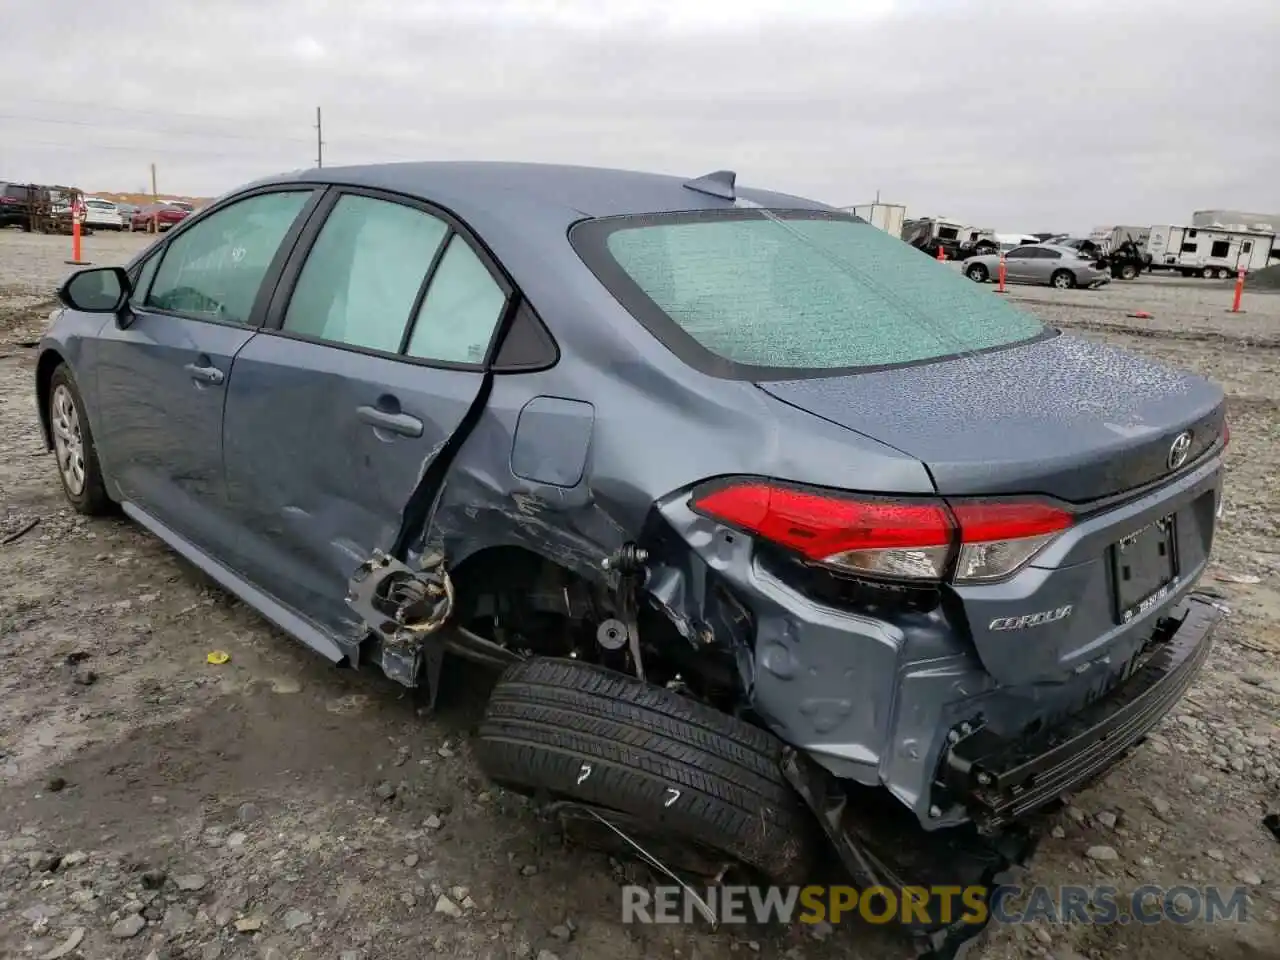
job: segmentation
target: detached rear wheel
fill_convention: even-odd
[[[536,658],[510,666],[495,686],[480,729],[476,751],[481,767],[493,781],[522,793],[542,792],[595,810],[631,835],[644,830],[664,847],[674,843],[718,851],[785,884],[805,881],[814,856],[816,824],[783,775],[780,767],[783,744],[771,734],[672,691],[592,664],[563,659]]]
[[[65,364],[59,364],[52,373],[49,385],[49,420],[60,481],[67,499],[77,512],[90,516],[102,515],[111,512],[113,505],[106,492],[94,441],[82,400],[71,373]]]

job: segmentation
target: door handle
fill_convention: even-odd
[[[224,383],[225,375],[221,370],[212,366],[201,366],[194,363],[189,363],[184,366],[185,370],[195,382],[218,385]]]
[[[390,432],[413,438],[421,437],[424,429],[423,422],[418,418],[402,413],[394,413],[382,410],[372,406],[365,405],[357,408],[357,414],[360,420],[376,429]]]

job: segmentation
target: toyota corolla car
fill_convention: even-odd
[[[1006,265],[1006,281],[1016,283],[1048,285],[1059,289],[1084,288],[1095,288],[1110,282],[1111,274],[1106,265],[1100,265],[1096,256],[1091,257],[1072,247],[1047,243],[1038,243],[1014,247],[1004,254]],[[1000,254],[971,257],[964,264],[964,275],[978,283],[998,280]]]
[[[1223,391],[1206,380],[1053,329],[858,218],[810,200],[740,187],[727,171],[694,179],[561,166],[425,163],[316,170],[255,182],[183,221],[125,266],[80,270],[60,290],[65,308],[42,339],[34,390],[67,499],[86,515],[119,508],[291,635],[335,663],[376,668],[434,700],[445,653],[502,667],[475,744],[484,769],[500,784],[552,798],[563,816],[658,840],[673,865],[743,863],[781,880],[804,879],[824,835],[860,883],[988,883],[1029,832],[1031,814],[1114,765],[1172,707],[1205,662],[1219,608],[1192,589],[1211,554],[1227,441]],[[923,934],[950,942],[955,929],[931,921]]]

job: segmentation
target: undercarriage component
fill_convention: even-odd
[[[1029,859],[1039,838],[1026,823],[998,837],[983,837],[966,827],[927,833],[886,791],[864,788],[851,795],[851,788],[800,752],[788,747],[783,755],[783,773],[812,810],[854,882],[864,891],[874,887],[891,890],[901,899],[906,888],[982,888],[988,900],[997,887],[1012,880],[1014,870]],[[987,926],[955,918],[950,922],[913,923],[905,928],[916,940],[921,960],[959,960]]]
[[[421,570],[416,571],[381,551],[375,550],[371,558],[363,563],[349,581],[348,604],[372,633],[379,665],[389,677],[409,687],[417,687],[424,672],[428,683],[430,708],[437,700],[442,655],[446,650],[493,666],[504,666],[521,658],[516,652],[448,622],[456,601],[453,584],[440,554],[424,555]]]
[[[603,568],[618,573],[617,597],[619,620],[624,625],[626,640],[636,675],[642,681],[646,679],[640,644],[638,623],[639,595],[649,575],[645,565],[649,556],[648,552],[633,543],[625,543],[613,554],[602,561]]]
[[[597,641],[604,649],[611,651],[621,650],[628,643],[629,633],[627,626],[623,621],[611,618],[602,622],[597,629],[596,635]]]

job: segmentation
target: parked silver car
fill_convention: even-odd
[[[1016,247],[1006,254],[1006,281],[1014,283],[1047,284],[1060,289],[1079,287],[1095,288],[1111,281],[1110,273],[1104,268],[1098,266],[1095,259],[1085,257],[1078,251],[1070,247],[1043,243]],[[969,258],[964,265],[964,274],[975,283],[998,279],[999,255],[986,255]]]

